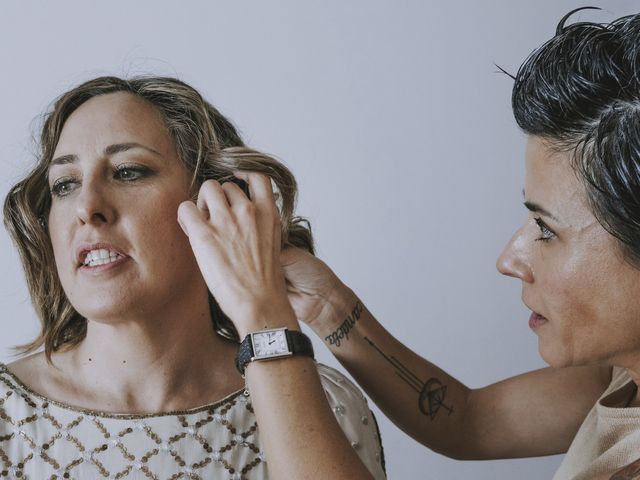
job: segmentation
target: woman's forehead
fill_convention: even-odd
[[[93,149],[97,148],[101,150],[110,144],[137,143],[144,145],[158,151],[164,156],[168,156],[175,151],[174,143],[159,111],[150,103],[138,96],[127,92],[116,92],[95,97],[85,102],[69,116],[64,125],[53,156],[76,154],[81,153],[74,150]]]
[[[563,224],[576,228],[582,228],[592,224],[595,219],[591,210],[584,185],[578,177],[572,165],[572,152],[559,152],[551,146],[545,140],[538,137],[530,136],[527,143],[526,156],[525,183],[525,201],[537,205],[550,212]]]

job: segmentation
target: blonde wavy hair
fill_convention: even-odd
[[[82,104],[93,97],[118,92],[130,92],[153,104],[163,117],[167,128],[176,145],[179,158],[192,176],[191,186],[194,193],[206,179],[212,178],[222,182],[233,179],[233,171],[251,171],[265,174],[271,178],[276,188],[276,197],[281,216],[283,246],[291,245],[303,248],[313,253],[313,241],[309,221],[294,215],[297,187],[294,176],[283,164],[270,156],[245,146],[234,126],[193,88],[180,80],[168,77],[144,76],[128,79],[106,76],[85,82],[60,96],[45,115],[41,132],[36,166],[10,190],[4,202],[4,223],[19,251],[33,305],[41,323],[41,332],[32,342],[16,347],[18,354],[29,354],[43,346],[47,359],[55,351],[71,348],[83,340],[86,334],[87,320],[76,311],[69,301],[63,289],[56,270],[52,247],[46,226],[51,200],[48,182],[48,169],[66,119]],[[237,332],[229,318],[222,312],[214,298],[210,295],[211,318],[216,332],[229,340],[239,341]]]

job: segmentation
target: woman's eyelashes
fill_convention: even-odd
[[[112,178],[118,181],[129,183],[144,179],[152,175],[152,170],[146,166],[131,164],[122,164],[115,167],[112,172]],[[81,183],[81,176],[64,176],[59,178],[54,181],[50,188],[51,195],[55,197],[63,197],[68,195],[74,191]]]
[[[51,195],[57,197],[62,197],[67,195],[73,191],[73,184],[77,183],[73,177],[62,177],[56,180],[55,180],[50,188]]]
[[[541,236],[535,240],[540,241],[546,242],[552,239],[556,236],[555,234],[540,217],[534,217],[534,220],[541,232]]]
[[[149,176],[151,174],[151,170],[149,168],[139,165],[124,164],[116,166],[114,173],[114,176],[121,180],[129,182],[138,180],[145,177]]]

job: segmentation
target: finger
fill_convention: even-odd
[[[249,186],[252,201],[256,206],[258,212],[259,220],[264,227],[276,228],[279,231],[281,227],[281,222],[280,213],[275,201],[275,198],[272,187],[271,178],[266,175],[260,173],[247,171],[238,171],[234,173],[236,177],[245,181]],[[280,237],[279,234],[276,242],[278,250],[280,249]]]
[[[281,219],[279,210],[276,205],[270,177],[256,172],[244,171],[235,171],[234,175],[248,183],[251,194],[251,198],[258,212],[258,221],[263,231],[271,231],[273,240],[273,252],[274,258],[278,258],[282,245]]]
[[[188,237],[200,231],[204,227],[206,227],[207,215],[191,201],[184,201],[178,206],[177,215],[178,222],[185,233]]]
[[[259,206],[267,206],[275,208],[275,199],[272,186],[271,179],[266,175],[255,172],[243,171],[237,171],[233,174],[238,178],[244,180],[249,186],[252,200]]]
[[[257,224],[257,211],[256,207],[251,200],[247,197],[239,186],[232,182],[224,182],[221,187],[226,196],[231,212],[238,224],[247,227],[251,225],[256,226]]]
[[[251,199],[251,197],[248,183],[244,180],[237,177],[235,177],[229,180],[229,181],[239,186],[240,188],[247,197],[247,198]]]
[[[221,185],[223,191],[226,196],[228,203],[232,209],[236,206],[244,204],[251,203],[249,199],[238,185],[232,182],[226,182]]]
[[[211,179],[204,182],[201,186],[198,193],[197,206],[206,213],[208,219],[217,223],[227,223],[231,218],[230,207],[226,195],[219,182],[215,180]]]

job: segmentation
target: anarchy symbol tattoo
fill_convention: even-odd
[[[433,421],[441,408],[447,410],[449,414],[453,413],[453,408],[444,403],[447,391],[447,386],[442,384],[437,378],[433,377],[424,382],[393,356],[388,356],[381,350],[368,338],[363,338],[388,362],[396,369],[396,374],[415,391],[418,393],[418,407],[421,413],[429,417]]]
[[[447,386],[442,384],[437,378],[430,378],[423,386],[419,395],[419,410],[425,415],[429,415],[432,420],[434,419],[436,414],[441,407],[449,411],[449,415],[453,412],[453,408],[445,405],[444,402],[447,390]]]

